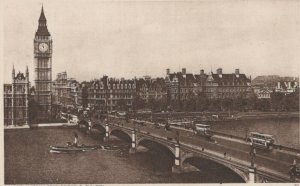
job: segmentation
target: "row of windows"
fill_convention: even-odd
[[[237,88],[229,88],[217,89],[221,91],[219,92],[244,92],[248,90],[245,88],[241,88],[235,87]]]
[[[110,95],[110,98],[132,98],[133,96],[129,94],[125,95]]]
[[[50,40],[52,38],[49,36],[36,36],[36,39],[41,40]],[[45,24],[44,26],[46,26]],[[42,24],[41,25],[42,27]]]
[[[50,91],[51,89],[51,84],[47,83],[46,84],[44,83],[39,83],[37,84],[36,85],[36,91]]]
[[[14,106],[26,106],[26,100],[24,99],[14,99]],[[4,106],[7,107],[12,106],[12,100],[10,99],[4,99]]]
[[[131,89],[135,89],[135,85],[134,84],[130,85],[132,84],[113,84],[112,89],[128,89],[126,88],[130,89],[133,88]],[[108,86],[109,89],[111,89],[110,83]]]
[[[24,110],[17,110],[19,111],[14,111],[14,115],[13,117],[16,118],[22,118],[26,117],[26,111]],[[11,110],[6,110],[8,111],[4,111],[4,118],[6,118],[11,119],[12,117],[12,112]]]
[[[236,82],[238,83],[230,82],[224,82],[220,84],[225,85],[234,86],[238,85],[239,87],[239,85],[243,86],[244,84],[244,86],[248,84],[245,82]]]
[[[43,104],[47,104],[51,103],[51,97],[50,96],[46,96],[40,95],[38,98],[39,103]]]
[[[109,105],[114,104],[114,105],[118,104],[118,101],[116,100],[108,100],[108,102],[107,102]],[[132,101],[128,100],[130,101],[125,101],[125,104],[130,105],[132,104]]]
[[[39,58],[37,62],[36,60],[35,67],[36,68],[51,68],[50,61],[46,58],[40,58],[40,60]]]
[[[39,73],[35,73],[35,80],[46,80],[50,81],[51,79],[50,80],[51,74],[50,72],[37,72]]]

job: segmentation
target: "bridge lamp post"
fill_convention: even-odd
[[[136,151],[136,132],[135,127],[132,131],[132,145],[130,149],[129,148],[129,153],[135,153]]]
[[[254,162],[256,154],[256,151],[252,143],[251,145],[250,155],[251,159],[251,168],[252,166],[254,169],[255,165],[254,167],[255,163]]]
[[[105,129],[106,133],[105,131],[105,136],[104,141],[108,142],[109,138],[109,131],[108,118],[106,118],[105,121]]]
[[[180,147],[179,143],[176,143],[175,146],[175,164],[172,168],[172,172],[175,173],[179,173],[181,172],[180,159]]]
[[[251,146],[250,154],[251,160],[251,165],[249,169],[249,178],[248,182],[251,183],[255,183],[255,172],[256,170],[254,160],[255,160],[256,152],[255,148],[254,147],[252,143]]]

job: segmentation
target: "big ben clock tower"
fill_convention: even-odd
[[[35,34],[34,43],[34,57],[35,79],[35,100],[39,106],[39,113],[37,113],[38,117],[40,121],[49,121],[51,115],[52,107],[52,103],[51,99],[52,97],[51,93],[52,89],[52,39],[50,34],[47,28],[47,21],[44,13],[43,6],[40,15],[38,28]]]

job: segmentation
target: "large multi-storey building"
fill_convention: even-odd
[[[119,79],[109,78],[107,84],[108,82],[107,89],[108,87],[107,93],[108,91],[107,104],[109,110],[117,110],[115,109],[122,110],[129,109],[132,107],[133,103],[133,99],[136,93],[136,85],[135,80],[131,80]]]
[[[181,101],[189,99],[195,94],[194,92],[196,84],[196,80],[193,74],[187,73],[185,67],[184,69],[183,67],[182,72],[172,73],[170,73],[170,71],[171,70],[167,69],[167,75],[165,79],[166,84],[167,88],[168,98],[169,101]]]
[[[117,110],[131,109],[133,103],[133,99],[136,93],[136,85],[135,80],[130,80],[110,78],[104,76],[100,79],[96,79],[89,82],[85,82],[81,83],[78,87],[78,103],[85,107],[90,106],[98,109],[111,111],[112,110]]]
[[[35,34],[34,43],[34,56],[35,78],[35,100],[39,106],[39,111],[38,115],[40,120],[47,120],[51,117],[52,95],[52,56],[52,39],[50,34],[47,28],[47,21],[44,13],[43,6],[40,15],[38,28]]]
[[[16,75],[15,74],[15,70],[13,67],[12,74],[12,84],[4,84],[4,123],[5,127],[16,126],[28,126],[28,114],[29,86],[30,88],[29,75],[28,68],[26,68],[26,72],[25,76],[24,74],[20,72]]]
[[[167,93],[166,86],[165,82],[163,78],[159,78],[151,79],[150,77],[147,77],[136,80],[137,89],[136,87],[136,94],[147,103],[150,100],[161,100],[167,98]]]
[[[67,77],[67,72],[60,72],[62,73],[58,73],[56,79],[53,83],[52,90],[52,98],[53,104],[60,105],[66,107],[72,107],[78,104],[78,83],[75,79]]]
[[[246,98],[251,90],[251,82],[250,78],[247,78],[245,74],[240,74],[239,69],[235,69],[235,73],[229,74],[223,74],[221,68],[217,69],[216,73],[211,72],[209,75],[205,74],[203,69],[200,72],[200,74],[195,74],[195,75],[187,73],[184,67],[181,72],[174,73],[170,73],[170,71],[168,68],[167,71],[165,80],[166,82],[169,101],[183,101],[189,99],[193,96],[201,93],[209,99],[223,99],[227,98],[231,99],[242,98]]]
[[[235,73],[229,74],[223,74],[221,68],[219,68],[218,70],[217,68],[217,73],[215,74],[211,72],[208,76],[206,80],[204,91],[205,93],[209,99],[221,99],[228,98],[232,99],[241,98],[247,98],[251,90],[251,82],[250,78],[247,78],[245,74],[240,74],[239,69],[235,69]]]

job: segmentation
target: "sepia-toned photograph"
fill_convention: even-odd
[[[186,1],[160,0],[118,0],[114,1],[100,0],[3,0],[1,15],[2,20],[1,57],[2,81],[1,102],[2,135],[3,184],[162,184],[287,183],[297,186],[300,181],[300,132],[299,109],[300,43],[300,0],[255,0],[251,1],[239,0],[190,0]]]

